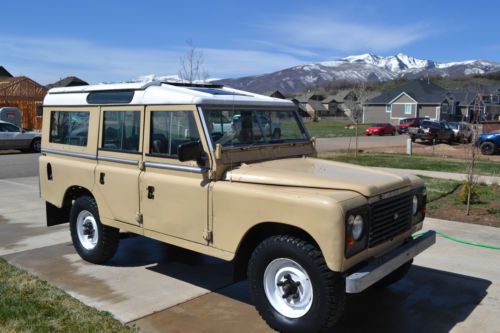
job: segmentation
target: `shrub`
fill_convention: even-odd
[[[471,189],[470,203],[472,204],[480,202],[479,201],[478,184],[472,183],[474,184],[470,184],[467,182],[465,180],[461,187],[459,193],[458,193],[460,201],[464,204],[468,204],[467,203],[469,188]]]

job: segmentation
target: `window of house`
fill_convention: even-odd
[[[167,157],[176,157],[178,153],[178,145],[189,142],[199,141],[200,137],[192,111],[153,111],[151,115],[150,152],[153,155],[159,155]]]
[[[132,153],[139,152],[140,124],[140,118],[141,114],[140,111],[104,111],[103,120],[102,149],[115,151],[130,152]]]
[[[390,113],[391,111],[392,113],[392,105],[391,104],[387,104],[386,107],[386,112]]]
[[[412,114],[412,104],[405,104],[405,114],[410,115]]]
[[[49,142],[54,143],[78,146],[87,146],[88,135],[89,117],[90,113],[87,112],[51,111],[50,133]]]

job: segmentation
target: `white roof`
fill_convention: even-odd
[[[243,105],[250,105],[283,106],[294,107],[293,102],[289,101],[225,87],[210,87],[208,84],[206,88],[198,86],[178,86],[164,82],[158,81],[151,82],[108,84],[55,88],[49,90],[44,100],[44,105],[57,106],[71,106],[90,105],[87,101],[87,97],[91,92],[102,91],[125,90],[134,90],[134,96],[131,102],[123,105],[182,104],[190,104],[203,105],[207,104],[218,105],[230,105],[234,104]],[[112,103],[115,104],[124,104],[122,103]]]

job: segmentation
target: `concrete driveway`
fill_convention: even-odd
[[[108,311],[121,321],[136,324],[145,332],[264,332],[269,330],[253,307],[245,281],[234,285],[229,279],[231,264],[144,238],[123,236],[118,253],[107,265],[92,265],[81,260],[75,252],[71,244],[67,225],[50,228],[45,227],[43,203],[38,197],[37,178],[0,179],[0,255],[13,264],[34,274],[63,289],[86,304]],[[437,244],[417,258],[414,266],[405,279],[385,290],[371,290],[348,298],[346,315],[336,332],[366,332],[371,331],[396,332],[500,332],[500,251],[468,246],[438,238]],[[442,231],[459,238],[500,246],[500,229],[429,219],[425,228]]]

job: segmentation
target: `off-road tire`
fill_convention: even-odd
[[[485,155],[493,155],[495,151],[495,147],[494,143],[490,142],[485,142],[481,144],[480,149],[482,154]]]
[[[339,274],[331,271],[327,266],[324,258],[320,250],[311,244],[298,238],[286,235],[271,237],[263,241],[254,251],[250,259],[248,267],[248,278],[251,294],[255,305],[259,313],[271,328],[281,332],[323,332],[328,330],[338,322],[344,310],[345,302],[345,281]],[[264,273],[269,263],[278,258],[285,258],[290,259],[300,264],[307,273],[312,284],[313,296],[311,307],[301,318],[290,318],[283,315],[272,306],[267,297],[264,288]]]
[[[383,278],[376,283],[374,285],[375,288],[385,288],[397,282],[403,278],[408,272],[412,266],[413,259],[411,259],[411,260],[407,262],[388,275]]]
[[[119,229],[104,225],[100,222],[97,204],[94,198],[87,196],[82,196],[75,200],[70,213],[70,231],[73,244],[75,249],[82,259],[95,264],[100,264],[104,263],[113,257],[118,247],[120,238]],[[79,214],[83,209],[91,213],[97,222],[98,237],[96,246],[90,250],[84,248],[79,239],[77,231],[77,218]]]
[[[30,146],[30,150],[31,152],[40,153],[41,149],[41,139],[39,138],[35,138],[37,139],[33,139]]]

